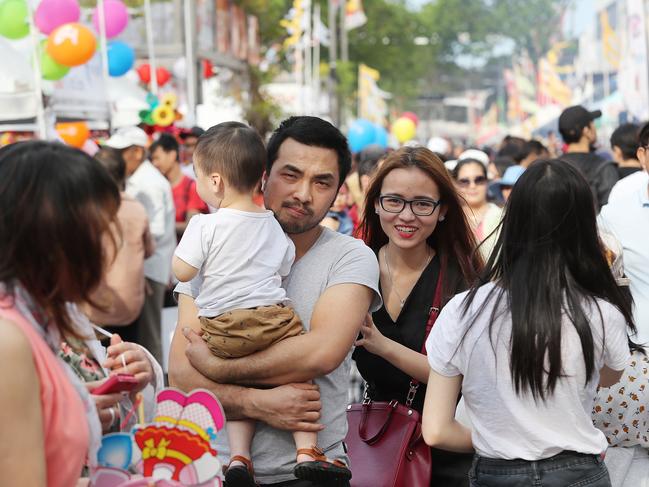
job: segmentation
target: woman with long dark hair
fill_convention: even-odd
[[[473,486],[611,486],[602,455],[608,445],[603,434],[592,425],[591,412],[598,384],[606,386],[617,382],[628,360],[627,324],[633,329],[631,311],[608,266],[604,248],[598,236],[594,206],[588,183],[574,168],[560,160],[537,161],[520,177],[509,198],[499,237],[480,284],[451,300],[442,312],[426,343],[431,370],[423,421],[424,437],[429,444],[456,451],[476,451],[470,477]],[[472,432],[455,421],[453,403],[461,388],[473,428]]]
[[[110,226],[114,223],[120,200],[118,187],[100,164],[82,152],[57,143],[35,141],[13,144],[0,149],[0,372],[0,416],[3,421],[0,430],[0,469],[3,485],[19,486],[66,487],[76,484],[87,457],[92,463],[99,445],[101,430],[94,403],[81,382],[57,356],[61,340],[71,337],[84,338],[77,324],[74,304],[93,303],[92,292],[100,282],[106,262],[103,240],[110,239]],[[107,395],[104,399],[117,402],[121,395]]]
[[[380,267],[380,283],[384,306],[366,320],[353,357],[366,383],[369,397],[376,401],[398,401],[406,405],[411,388],[411,378],[422,384],[414,392],[413,409],[422,412],[429,369],[425,356],[421,352],[425,339],[426,327],[438,281],[441,275],[442,306],[455,294],[468,288],[481,268],[482,261],[475,249],[475,242],[451,179],[441,160],[427,148],[408,148],[390,153],[368,188],[361,231],[368,246],[376,253]],[[470,456],[434,450],[433,455],[433,477],[431,485],[449,487],[467,485],[466,475],[470,464]]]

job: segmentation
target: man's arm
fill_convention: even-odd
[[[202,339],[196,335],[187,334],[191,344],[187,350],[187,355],[192,364],[205,375],[221,383],[277,385],[293,382],[304,382],[330,373],[340,365],[352,347],[371,304],[374,290],[359,284],[338,284],[327,289],[318,300],[311,318],[309,332],[299,336],[282,340],[266,350],[238,359],[223,360],[213,356]]]
[[[194,299],[187,295],[179,294],[178,322],[171,345],[169,360],[169,384],[186,392],[199,388],[207,389],[215,394],[224,408],[228,420],[247,418],[257,419],[279,429],[310,431],[320,431],[323,427],[316,422],[320,416],[320,397],[317,386],[310,384],[292,384],[268,390],[258,390],[232,385],[218,384],[201,375],[189,362],[185,354],[187,343],[181,330],[186,327],[197,332],[201,331]]]

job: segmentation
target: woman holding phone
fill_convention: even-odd
[[[0,370],[4,371],[0,376],[0,468],[3,486],[69,487],[77,482],[87,458],[93,463],[100,442],[101,431],[95,407],[83,384],[57,356],[61,340],[70,337],[85,339],[69,303],[86,303],[100,281],[105,263],[103,242],[114,220],[120,201],[118,188],[100,164],[82,152],[57,143],[31,141],[13,144],[0,149]]]

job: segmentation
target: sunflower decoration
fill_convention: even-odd
[[[172,92],[167,92],[159,98],[153,94],[149,93],[146,100],[149,105],[149,109],[140,111],[139,115],[141,122],[149,126],[168,127],[172,125],[177,121],[182,119],[182,115],[177,110],[177,95]]]

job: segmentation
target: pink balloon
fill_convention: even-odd
[[[80,8],[76,0],[42,0],[35,11],[34,20],[36,26],[41,32],[48,35],[58,27],[64,24],[77,22],[80,17]]]
[[[411,120],[416,124],[414,125],[418,125],[419,121],[419,119],[417,115],[415,113],[411,112],[407,111],[409,112],[404,112],[401,116],[401,117],[410,119]]]
[[[119,35],[125,28],[128,22],[128,12],[126,7],[121,0],[104,0],[104,15],[106,30],[106,38],[112,38]],[[99,12],[99,7],[94,9],[92,19],[93,25],[96,31],[100,34]]]

